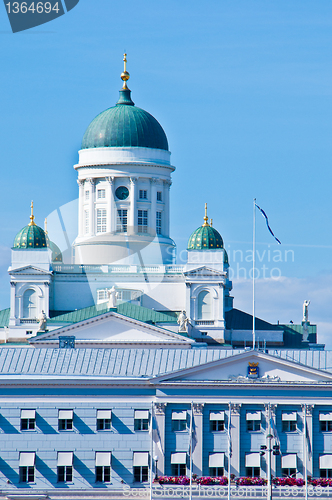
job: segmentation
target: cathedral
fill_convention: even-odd
[[[116,105],[102,112],[90,123],[83,137],[78,162],[74,167],[78,177],[78,233],[71,250],[69,260],[65,259],[57,243],[50,240],[46,226],[43,230],[34,220],[32,203],[29,224],[15,235],[9,272],[11,289],[10,308],[0,312],[0,343],[27,342],[38,334],[40,340],[55,330],[61,334],[70,328],[77,343],[82,335],[94,342],[94,322],[106,314],[110,321],[122,322],[121,335],[107,323],[103,339],[109,346],[124,342],[135,345],[185,345],[245,347],[252,343],[253,316],[233,308],[232,284],[229,278],[229,263],[222,236],[208,218],[206,205],[202,224],[188,236],[187,263],[181,266],[175,262],[176,245],[170,236],[170,191],[175,168],[172,164],[167,138],[161,124],[150,114],[134,105],[127,83],[129,78],[124,55],[124,72],[120,75],[123,83]],[[273,325],[256,317],[255,326],[259,345],[265,347],[323,348],[317,343],[315,326],[306,321],[301,325]],[[129,320],[135,320],[137,330],[127,329]],[[81,320],[86,322],[83,330]]]

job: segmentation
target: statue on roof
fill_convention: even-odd
[[[108,300],[108,308],[116,308],[117,306],[118,292],[116,292],[116,289],[114,285],[113,286],[112,288],[107,290]]]
[[[43,309],[40,314],[38,319],[39,323],[39,331],[46,331],[47,321],[47,317]]]
[[[179,315],[177,322],[179,324],[179,328],[178,332],[181,333],[187,333],[188,329],[187,326],[189,322],[189,320],[186,314],[186,311],[182,311]]]
[[[308,308],[310,304],[310,300],[305,300],[303,304],[303,322],[308,322]]]

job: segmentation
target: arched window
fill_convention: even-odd
[[[37,317],[37,293],[35,290],[29,289],[24,293],[23,298],[23,318],[29,318],[33,319]]]
[[[198,298],[198,319],[211,319],[212,315],[212,305],[211,294],[207,291],[203,291],[199,293]]]

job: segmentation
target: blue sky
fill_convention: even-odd
[[[250,311],[251,303],[248,257],[252,239],[252,201],[255,196],[258,203],[269,215],[271,226],[283,245],[279,249],[266,229],[263,218],[257,213],[257,247],[260,257],[259,264],[267,266],[266,277],[257,283],[257,314],[270,321],[301,321],[303,299],[310,299],[309,319],[319,325],[320,341],[330,344],[332,287],[331,174],[332,142],[332,3],[328,0],[273,1],[261,0],[170,1],[164,2],[128,0],[124,3],[107,0],[80,0],[78,6],[57,20],[26,32],[12,34],[4,7],[0,16],[1,78],[1,204],[0,308],[9,306],[9,287],[6,271],[15,234],[28,222],[30,200],[34,199],[37,224],[42,225],[45,216],[78,196],[74,167],[84,130],[99,112],[116,103],[124,49],[128,54],[129,85],[134,102],[154,115],[166,130],[175,169],[171,191],[171,215],[172,237],[177,243],[180,260],[191,232],[202,223],[204,203],[208,202],[209,214],[223,238],[234,271],[235,306]],[[273,251],[281,250],[277,263]]]

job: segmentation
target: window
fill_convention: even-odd
[[[96,477],[96,482],[105,483],[109,483],[111,480],[111,453],[109,452],[96,452],[96,465],[95,469]]]
[[[26,331],[26,335],[32,335],[33,333],[33,331]]]
[[[297,412],[283,412],[282,415],[282,431],[285,432],[295,432],[297,429]]]
[[[149,453],[147,452],[134,452],[133,459],[133,463],[134,481],[142,483],[143,482],[147,482],[149,474],[148,475],[149,465]]]
[[[177,476],[175,477],[181,476],[185,476],[186,474],[186,468],[187,454],[185,453],[175,453],[171,454],[171,464],[172,476]]]
[[[282,468],[282,476],[284,477],[288,477],[292,476],[295,477],[296,475],[296,468]]]
[[[156,213],[156,233],[160,235],[161,233],[162,235],[162,212],[158,211]]]
[[[87,234],[89,233],[89,212],[88,210],[84,210],[84,233]]]
[[[246,476],[249,477],[260,477],[260,467],[246,467]]]
[[[59,410],[58,423],[58,429],[61,430],[72,430],[73,428],[73,410]]]
[[[332,478],[332,469],[320,469],[320,477],[323,478]]]
[[[134,415],[134,430],[137,431],[148,431],[149,429],[149,410],[135,410]]]
[[[224,474],[224,453],[211,453],[209,456],[209,464],[210,476],[214,477],[223,476]]]
[[[24,318],[28,318],[35,319],[37,316],[37,294],[34,289],[30,289],[26,290],[23,296],[23,316]]]
[[[261,429],[261,412],[259,411],[255,411],[253,412],[248,412],[246,413],[246,417],[247,431],[251,432],[254,431],[260,431]]]
[[[161,202],[162,200],[162,193],[161,191],[157,191],[157,201]]]
[[[72,482],[73,480],[73,452],[58,452],[57,473],[57,478],[58,482]]]
[[[332,432],[332,413],[320,413],[319,415],[320,427],[320,431],[323,432]]]
[[[102,233],[106,232],[106,209],[97,209],[97,233]]]
[[[172,430],[175,431],[185,431],[187,427],[187,412],[188,411],[185,410],[181,411],[172,411]]]
[[[127,210],[125,209],[118,209],[117,212],[117,218],[116,231],[119,232],[127,232],[127,223],[128,219],[127,214]]]
[[[320,477],[325,478],[332,478],[332,454],[327,454],[319,456],[319,461]]]
[[[32,483],[34,482],[35,470],[35,453],[33,452],[20,452],[19,462],[19,466],[20,482],[25,483]]]
[[[97,410],[97,430],[110,430],[111,428],[111,410]]]
[[[198,319],[211,319],[212,315],[212,311],[211,294],[207,291],[203,291],[199,293],[198,298]]]
[[[219,411],[215,412],[210,412],[210,431],[214,432],[217,431],[224,431],[225,429],[224,418],[224,412],[222,411]]]
[[[21,430],[35,430],[35,410],[30,410],[22,409],[21,412]]]
[[[148,221],[148,211],[146,210],[138,210],[138,232],[141,233],[147,233]]]
[[[147,199],[147,190],[139,190],[139,199]]]
[[[85,191],[85,200],[88,201],[90,197],[90,192],[89,191]]]
[[[105,199],[106,195],[105,189],[98,189],[97,192],[97,199]]]

